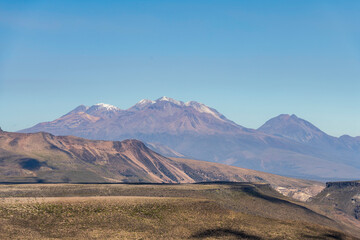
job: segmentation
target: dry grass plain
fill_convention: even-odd
[[[342,231],[342,225],[314,211],[303,203],[296,202],[279,194],[271,189],[268,185],[243,183],[233,184],[219,184],[144,185],[116,184],[36,184],[0,185],[0,239],[275,239],[357,239]]]

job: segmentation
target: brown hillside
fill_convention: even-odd
[[[22,134],[1,131],[0,136],[0,182],[142,182],[165,183],[188,183],[210,181],[262,182],[271,184],[274,188],[288,196],[292,196],[298,199],[305,200],[309,197],[315,195],[323,189],[323,184],[316,182],[289,178],[271,174],[215,163],[176,158],[167,158],[151,150],[138,140],[110,141],[96,141],[70,136],[56,136],[46,133]]]

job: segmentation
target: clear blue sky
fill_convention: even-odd
[[[13,131],[32,126],[39,122],[53,120],[81,104],[90,105],[100,102],[112,104],[125,109],[144,98],[155,99],[165,95],[183,101],[195,100],[215,108],[230,119],[246,127],[257,128],[270,118],[282,113],[293,113],[311,122],[329,134],[337,136],[344,134],[360,137],[360,1],[305,1],[269,1],[183,0],[175,1],[137,0],[121,1],[23,1],[1,0],[0,5],[0,125],[4,130]]]

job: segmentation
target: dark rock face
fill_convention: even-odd
[[[343,181],[341,182],[327,182],[326,187],[323,191],[313,198],[311,200],[313,203],[327,206],[334,209],[339,210],[357,219],[360,219],[360,181]]]
[[[25,159],[20,159],[19,163],[23,169],[32,170],[32,171],[37,170],[41,169],[39,168],[44,164],[39,161],[35,159],[29,158],[23,158]]]
[[[327,182],[326,185],[327,188],[335,187],[339,188],[354,187],[359,187],[360,189],[360,181],[345,181],[341,182]]]
[[[356,219],[360,219],[360,204],[359,205],[355,205],[357,206],[354,208],[354,216]]]

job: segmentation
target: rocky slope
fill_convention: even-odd
[[[225,181],[260,182],[271,184],[274,188],[287,195],[303,200],[320,192],[324,185],[318,182],[288,178],[267,173],[214,163],[178,158],[167,158],[151,150],[138,140],[110,141],[89,140],[71,136],[56,136],[44,132],[31,134],[14,133],[0,131],[0,182],[142,182],[165,183],[188,183],[208,181]]]
[[[327,206],[332,209],[341,211],[351,216],[360,221],[360,181],[351,181],[347,182],[330,182],[326,183],[326,188],[319,194],[311,199],[311,202],[325,206]]]
[[[326,188],[317,195],[309,199],[308,200],[309,204],[315,206],[331,218],[337,221],[341,222],[348,227],[356,229],[360,229],[360,181],[345,181],[341,182],[330,182],[326,183]]]

